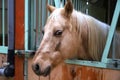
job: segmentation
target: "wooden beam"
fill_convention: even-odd
[[[15,50],[24,50],[24,0],[15,0]],[[15,75],[14,80],[24,80],[24,56],[20,57],[22,56],[15,55]]]
[[[24,0],[15,0],[15,49],[20,50],[18,49],[23,50],[24,48]]]

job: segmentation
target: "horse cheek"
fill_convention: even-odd
[[[50,59],[54,68],[56,66],[63,61],[63,59],[61,53],[58,51],[57,51],[52,54],[51,55]]]
[[[62,56],[66,59],[70,58],[74,58],[76,55],[76,50],[77,46],[76,48],[77,43],[76,45],[76,39],[74,39],[74,38],[71,34],[67,34],[69,35],[66,35],[63,39],[61,43],[61,52]]]

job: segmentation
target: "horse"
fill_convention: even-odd
[[[33,56],[32,68],[36,75],[37,74],[39,76],[45,76],[49,75],[52,70],[66,59],[71,59],[76,58],[84,60],[93,60],[100,61],[102,56],[102,52],[103,52],[108,34],[110,26],[92,17],[74,9],[71,1],[69,0],[67,0],[67,1],[64,7],[62,8],[55,8],[55,7],[51,5],[47,5],[47,7],[51,14],[50,15],[48,18],[44,27],[43,33],[44,35],[40,45],[34,57]],[[118,45],[120,48],[120,42],[119,44],[120,38],[120,33],[119,35],[116,31],[116,49],[115,49],[117,54],[119,53],[120,55],[120,49],[118,49]]]

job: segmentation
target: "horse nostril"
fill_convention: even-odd
[[[39,64],[35,64],[34,69],[36,70],[34,71],[39,71],[40,67],[39,68]]]
[[[34,72],[38,75],[41,75],[41,72],[39,64],[34,64],[32,67]]]
[[[39,71],[39,66],[40,65],[36,64],[34,69],[37,71]]]

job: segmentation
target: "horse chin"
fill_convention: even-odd
[[[44,76],[44,77],[48,76],[51,72],[51,67],[49,66],[43,71],[45,72],[38,72],[40,71],[36,72],[35,71],[36,75],[40,76]]]
[[[51,67],[49,65],[45,70],[43,74],[44,78],[45,77],[49,75],[51,71]]]

